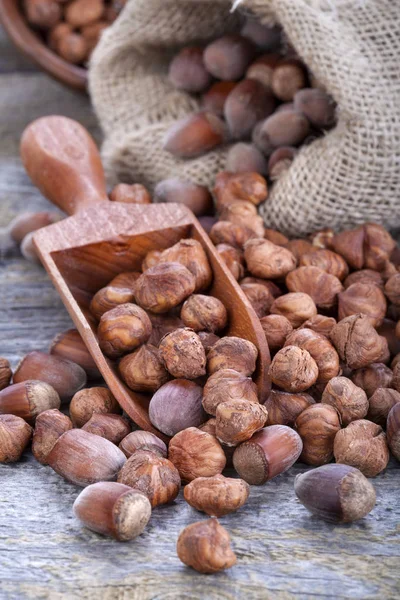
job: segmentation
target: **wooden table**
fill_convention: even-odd
[[[239,512],[220,519],[231,533],[238,562],[229,572],[205,577],[183,566],[176,556],[175,547],[178,533],[185,525],[203,518],[180,498],[171,506],[156,509],[144,534],[132,543],[116,543],[83,529],[72,515],[71,506],[80,489],[65,482],[48,467],[40,466],[27,451],[20,463],[0,466],[0,599],[83,598],[113,600],[265,599],[314,598],[393,599],[400,596],[399,520],[400,516],[400,468],[393,460],[385,473],[374,480],[378,496],[377,505],[368,517],[352,526],[334,526],[312,518],[296,499],[293,490],[294,476],[306,468],[301,464],[262,487],[253,487],[248,504]],[[77,119],[99,139],[99,131],[87,97],[72,92],[37,71],[13,49],[0,30],[0,228],[20,211],[43,209],[49,205],[31,185],[18,159],[19,137],[24,127],[33,119],[46,114],[58,113]],[[70,320],[43,269],[15,256],[3,257],[0,272],[0,355],[9,358],[14,366],[25,353],[34,349],[46,350],[53,335],[70,326]]]

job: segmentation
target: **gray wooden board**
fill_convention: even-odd
[[[83,529],[72,515],[71,506],[80,489],[64,481],[49,468],[39,465],[27,451],[21,463],[0,467],[0,599],[73,598],[96,598],[108,600],[215,599],[263,599],[318,598],[393,599],[400,596],[399,503],[400,468],[395,461],[374,482],[378,496],[377,505],[367,518],[351,526],[336,526],[325,523],[309,515],[296,499],[293,490],[294,476],[307,468],[300,464],[262,487],[253,487],[248,504],[238,512],[220,519],[231,533],[238,562],[229,572],[205,577],[184,567],[177,558],[175,548],[178,533],[185,525],[205,517],[185,504],[181,495],[173,505],[154,510],[149,526],[141,537],[130,543],[117,543]],[[34,70],[28,73],[26,63],[16,55],[0,31],[0,227],[6,225],[12,216],[22,210],[47,208],[48,204],[32,187],[18,160],[18,139],[25,125],[38,116],[54,113],[65,114],[78,119],[99,138],[95,118],[85,97],[70,91]],[[53,335],[70,326],[70,320],[43,270],[15,255],[3,260],[0,269],[0,354],[9,358],[14,366],[23,354],[35,348],[46,350]],[[5,61],[5,56],[10,58],[10,67]]]

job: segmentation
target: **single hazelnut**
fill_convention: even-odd
[[[222,369],[233,369],[246,376],[251,376],[255,370],[258,351],[255,345],[251,342],[242,338],[231,336],[227,336],[220,339],[209,351],[207,357],[207,370],[210,375]]]
[[[130,433],[131,427],[126,419],[119,415],[111,414],[104,414],[94,413],[87,423],[85,423],[81,429],[102,437],[117,445]]]
[[[242,507],[247,500],[250,492],[249,486],[244,480],[224,477],[223,475],[217,475],[213,477],[200,477],[194,480],[184,487],[184,497],[190,506],[211,516],[220,517],[235,511]]]
[[[270,350],[276,350],[282,348],[288,335],[293,331],[293,327],[289,320],[286,317],[279,314],[270,314],[260,319],[261,324],[267,340]]]
[[[256,206],[252,202],[241,200],[235,200],[221,207],[220,212],[220,216],[221,220],[225,220],[245,227],[251,230],[256,238],[262,238],[264,234],[264,222],[262,217],[258,215]]]
[[[106,414],[110,413],[117,414],[121,412],[119,405],[109,389],[102,387],[94,387],[79,391],[72,398],[69,409],[71,419],[74,427],[81,427],[90,420],[93,414]]]
[[[333,377],[337,376],[340,370],[339,357],[337,352],[329,340],[323,335],[309,329],[304,328],[291,332],[285,342],[285,346],[297,346],[308,352],[312,357],[316,363],[318,368],[318,376],[317,383],[326,383]]]
[[[387,441],[390,449],[396,459],[400,462],[400,403],[396,403],[391,409],[388,415],[387,422]]]
[[[380,288],[374,284],[358,283],[354,283],[345,290],[338,294],[338,317],[339,321],[348,316],[353,315],[358,313],[362,313],[368,316],[374,326],[379,326],[382,322],[386,314],[387,306],[386,300],[384,295]]]
[[[114,480],[126,461],[126,457],[118,447],[104,438],[79,429],[71,429],[59,437],[51,451],[47,456],[47,463],[60,475],[73,484],[83,487],[101,481],[109,481]]]
[[[79,28],[85,26],[98,20],[101,18],[104,10],[104,5],[102,0],[74,0],[67,5],[64,12],[65,19],[73,28]]]
[[[392,388],[393,374],[392,370],[382,363],[373,363],[361,369],[359,369],[353,372],[351,378],[354,383],[365,391],[368,398],[370,398],[378,388]]]
[[[342,256],[350,267],[356,270],[362,269],[364,262],[364,243],[365,235],[364,228],[361,226],[354,229],[341,232],[335,235],[332,241],[332,248],[334,251]]]
[[[345,288],[346,289],[355,283],[374,284],[383,289],[384,284],[382,276],[379,272],[369,269],[364,269],[353,272],[347,276],[343,283]]]
[[[15,462],[19,460],[23,452],[27,446],[32,436],[32,427],[23,419],[17,416],[10,414],[0,414],[0,463],[6,463]]]
[[[143,493],[149,500],[153,508],[160,505],[172,502],[178,495],[181,485],[180,476],[177,470],[171,461],[147,450],[137,450],[126,462],[122,468],[118,476],[118,482],[129,486],[134,489]]]
[[[296,394],[275,390],[271,390],[270,394],[264,405],[267,409],[268,415],[267,425],[285,425],[293,427],[296,419],[299,415],[304,410],[315,403],[314,399],[308,394],[304,393]]]
[[[165,335],[174,331],[179,328],[183,328],[184,324],[180,318],[176,316],[169,314],[157,314],[149,313],[148,315],[151,321],[152,327],[152,331],[148,343],[154,346],[158,347],[161,340]]]
[[[128,303],[120,305],[103,314],[101,317],[97,333],[100,347],[106,356],[112,359],[117,359],[125,353],[131,352],[149,339],[152,327],[150,319],[144,310],[137,305]]]
[[[101,377],[100,373],[82,338],[76,329],[70,329],[58,334],[51,343],[49,351],[50,355],[54,355],[77,364],[84,369],[88,378],[93,379],[97,379]]]
[[[122,272],[115,276],[115,277],[107,284],[113,288],[128,289],[134,289],[137,280],[140,276],[142,272],[136,271],[129,271],[125,272]]]
[[[226,169],[233,173],[255,172],[265,176],[266,176],[268,172],[267,162],[260,150],[250,143],[238,142],[230,147],[227,154],[226,163]]]
[[[87,379],[85,371],[77,364],[54,355],[50,355],[39,351],[32,351],[23,358],[18,365],[13,377],[14,383],[19,383],[30,380],[37,380],[49,384],[58,394],[62,402],[70,400],[75,393],[86,385]],[[58,408],[58,406],[49,406],[46,408]]]
[[[203,391],[201,387],[195,383],[186,379],[176,379],[164,384],[153,396],[150,402],[149,409],[149,416],[151,423],[165,435],[172,436],[189,427],[196,427],[205,421],[206,417],[202,405],[202,395]]]
[[[386,340],[378,335],[367,315],[357,314],[345,318],[335,325],[332,330],[330,337],[342,361],[351,369],[359,369],[367,366],[374,362],[378,362],[387,346]]]
[[[288,470],[296,461],[299,457],[302,449],[302,442],[300,437],[292,428],[282,425],[272,425],[265,428],[253,435],[251,439],[239,445],[235,450],[233,457],[233,463],[234,467],[241,478],[251,485],[261,485],[276,476]]]
[[[311,387],[318,379],[318,366],[308,351],[296,346],[286,346],[277,352],[270,366],[270,374],[272,382],[279,387],[286,391],[293,392],[299,392],[304,391]]]
[[[50,452],[61,435],[73,427],[70,418],[62,413],[57,409],[51,409],[40,413],[36,419],[32,442],[32,452],[37,461],[45,465],[47,464],[47,457]]]
[[[308,319],[317,314],[317,308],[312,298],[307,294],[298,292],[285,294],[275,299],[270,309],[271,314],[277,314],[286,317],[294,329],[300,326]]]
[[[10,384],[12,376],[12,370],[11,370],[9,361],[7,359],[0,357],[0,391],[7,387]]]
[[[24,238],[30,233],[36,231],[41,228],[54,223],[60,219],[60,215],[58,213],[46,211],[36,212],[38,213],[26,212],[17,215],[9,224],[7,229],[11,237],[17,244],[21,244]]]
[[[299,263],[300,266],[314,266],[319,268],[336,277],[341,281],[347,277],[349,270],[348,266],[342,256],[328,249],[314,249],[310,252],[306,253],[301,256]]]
[[[381,271],[389,260],[392,252],[396,246],[396,244],[394,240],[387,230],[381,225],[374,223],[366,223],[363,227],[365,236],[364,239],[364,266],[367,268]]]
[[[135,289],[134,285],[129,284],[125,286],[119,285],[115,286],[111,283],[100,290],[94,295],[90,305],[90,312],[99,320],[106,312],[123,304],[134,303],[135,295],[134,296]],[[140,275],[139,273],[137,279]]]
[[[268,164],[268,173],[269,177],[273,182],[280,178],[290,167],[298,151],[298,149],[292,146],[282,146],[277,148],[272,151],[269,157]],[[271,239],[274,243],[278,243],[272,239]],[[289,242],[288,238],[285,245]]]
[[[160,356],[167,370],[172,375],[177,378],[195,379],[206,374],[206,356],[204,348],[197,334],[192,330],[188,328],[182,328],[168,334],[161,340],[159,347]]]
[[[141,266],[143,272],[150,268],[155,266],[159,264],[161,259],[161,256],[162,252],[158,250],[150,250],[146,255],[143,261]]]
[[[274,299],[282,295],[282,291],[276,283],[272,281],[268,281],[264,279],[255,277],[249,277],[244,278],[240,280],[240,284],[255,283],[262,285],[268,289]]]
[[[206,331],[198,331],[198,336],[200,340],[207,355],[208,352],[217,341],[221,338],[213,333]]]
[[[229,205],[238,201],[249,202],[256,206],[265,201],[268,194],[268,186],[265,178],[257,172],[253,171],[243,171],[239,173],[220,172],[216,177],[214,191],[217,207],[220,210]],[[256,213],[253,209],[252,214],[255,215]]]
[[[195,288],[193,291],[198,292],[208,288],[212,282],[213,276],[212,270],[205,251],[202,246],[197,240],[191,239],[181,239],[178,243],[162,252],[158,260],[162,263],[169,262],[179,263],[185,267],[195,277]],[[176,284],[179,288],[185,285],[179,279],[180,277],[186,279],[181,273]],[[161,285],[166,286],[168,282],[163,280]],[[192,293],[190,291],[182,300]]]
[[[88,57],[89,45],[85,38],[79,33],[73,31],[65,34],[58,41],[57,51],[60,56],[67,61],[73,64],[80,64]]]
[[[336,462],[349,465],[357,468],[367,477],[374,477],[387,467],[389,459],[389,451],[385,434],[380,426],[364,419],[360,419],[351,423],[336,434],[334,442],[334,454]]]
[[[317,314],[312,317],[303,323],[300,327],[301,329],[304,328],[310,329],[316,332],[329,338],[332,328],[336,325],[337,321],[333,317],[329,317],[324,315]]]
[[[400,402],[400,394],[398,391],[391,389],[382,387],[375,390],[375,391],[369,399],[369,408],[366,416],[367,420],[371,421],[381,426],[382,429],[386,428],[387,418],[389,413],[394,405]]]
[[[64,37],[69,35],[73,31],[70,25],[62,21],[57,23],[49,30],[47,38],[47,43],[50,49],[54,51],[54,52],[58,52],[59,43]]]
[[[226,458],[221,445],[216,438],[212,435],[194,427],[190,427],[181,431],[174,436],[170,442],[169,447],[169,458],[178,470],[181,478],[185,481],[191,481],[199,477],[211,477],[221,473],[225,467],[226,463]]]
[[[216,437],[216,418],[211,418],[197,428]]]
[[[205,67],[203,60],[203,48],[195,46],[186,46],[174,57],[170,64],[168,77],[173,86],[178,89],[183,90],[187,92],[196,94],[205,91],[210,85],[212,81],[212,77]]]
[[[296,494],[300,501],[311,513],[329,522],[348,523],[355,521],[364,517],[374,508],[376,500],[376,494],[373,486],[358,469],[346,465],[332,464],[319,467],[296,476],[294,487]]]
[[[211,194],[207,187],[196,184],[190,181],[173,178],[160,181],[156,186],[154,190],[154,202],[171,202],[184,204],[197,216],[208,215],[212,214],[214,206]]]
[[[224,115],[231,137],[237,140],[250,138],[254,126],[260,121],[268,117],[273,113],[276,106],[276,100],[270,90],[257,80],[252,78],[245,78],[235,86],[226,99],[224,106]]]
[[[268,314],[274,302],[274,298],[271,293],[267,287],[257,283],[241,283],[240,286],[253,308],[256,314],[260,319]]]
[[[187,299],[183,305],[181,312],[181,318],[186,327],[190,328],[197,332],[203,330],[214,332],[218,331],[226,327],[228,318],[226,309],[222,302],[217,298],[211,296],[207,296],[199,294],[194,294]]]
[[[316,88],[305,88],[305,89],[298,90],[294,96],[294,105],[295,109],[304,114],[315,128],[320,129],[330,129],[335,123],[335,119],[336,105],[331,96],[330,96],[323,90]]]
[[[296,268],[296,260],[294,256],[289,250],[276,245],[265,239],[252,239],[245,243],[245,252],[244,254],[248,269],[253,276],[269,279],[275,279],[283,277]]]
[[[154,313],[164,313],[177,306],[195,291],[196,285],[194,276],[185,266],[176,262],[164,262],[146,270],[137,281],[136,285],[135,296],[138,303],[142,308]]]
[[[334,230],[328,227],[326,228],[322,229],[314,232],[308,236],[312,243],[315,248],[326,249],[332,249],[332,241],[335,234]]]
[[[249,402],[258,403],[258,395],[257,386],[252,379],[232,369],[222,369],[217,371],[209,377],[204,387],[202,404],[207,413],[216,416],[217,406],[223,402],[234,400],[243,400]]]
[[[119,202],[131,204],[149,204],[152,202],[151,197],[147,189],[143,185],[139,184],[128,184],[120,183],[114,187],[110,195],[110,200],[114,202]]]
[[[273,92],[277,98],[284,102],[289,102],[293,100],[297,92],[307,86],[307,78],[304,66],[299,60],[287,58],[289,59],[282,59],[276,66],[273,72],[272,77],[271,84]]]
[[[174,123],[168,130],[164,139],[163,149],[178,158],[185,159],[198,157],[223,143],[226,137],[226,128],[224,123],[215,113],[203,111],[191,114]]]
[[[242,78],[255,53],[255,49],[252,43],[248,39],[236,34],[231,34],[218,38],[207,45],[204,51],[203,58],[206,69],[214,78],[226,81],[233,81]]]
[[[281,45],[282,39],[282,28],[278,25],[262,25],[258,19],[251,15],[246,18],[245,23],[241,30],[242,35],[250,40],[260,49],[267,52],[270,52],[276,49]]]
[[[384,289],[386,295],[392,304],[397,305],[395,306],[400,306],[400,273],[398,273],[393,275],[386,281]]]
[[[296,269],[289,273],[286,278],[286,284],[290,292],[302,292],[308,294],[314,301],[317,307],[323,309],[329,309],[335,306],[338,294],[343,290],[343,286],[338,278],[327,273],[318,267],[310,266],[304,266]]]
[[[382,322],[376,329],[379,335],[383,337],[387,340],[388,347],[390,354],[394,356],[400,352],[400,341],[396,334],[396,322],[390,319],[384,318]]]
[[[134,391],[141,392],[154,392],[169,380],[169,374],[165,368],[158,348],[150,344],[144,344],[132,353],[124,356],[120,362],[118,367],[121,377],[128,387]]]
[[[356,385],[348,378],[339,376],[331,379],[327,384],[322,395],[321,402],[333,406],[339,413],[343,426],[347,426],[351,422],[365,417],[367,413],[369,404],[367,396],[364,390]]]
[[[47,410],[60,407],[60,397],[53,387],[44,382],[36,380],[28,380],[20,383],[16,383],[5,388],[0,393],[0,414],[9,414],[17,416],[27,421],[28,423],[33,424],[39,414]]]
[[[271,155],[276,148],[285,147],[294,147],[298,146],[304,142],[310,132],[310,124],[306,117],[297,111],[291,109],[283,111],[277,111],[266,119],[258,123],[253,130],[252,139],[257,148],[267,156]]]
[[[237,84],[237,81],[216,81],[202,96],[202,107],[205,111],[215,113],[218,117],[223,117],[223,111],[225,102],[227,97]]]
[[[335,436],[340,429],[340,420],[338,412],[334,407],[327,404],[314,404],[303,411],[297,418],[295,423],[295,427],[301,438],[303,443],[303,449],[300,460],[310,465],[319,466],[331,461],[333,457]]]
[[[287,237],[278,231],[274,229],[269,228],[265,228],[264,234],[264,238],[268,240],[277,245],[286,246],[286,245],[289,241]]]
[[[246,78],[258,80],[265,88],[272,92],[271,84],[272,86],[272,77],[274,69],[278,63],[280,58],[278,54],[267,53],[260,56],[249,66],[246,72]]]
[[[396,366],[400,361],[400,353],[398,353],[393,359],[392,364],[391,362],[391,367],[392,371],[394,370]]]
[[[244,265],[244,259],[243,252],[237,248],[233,247],[228,244],[221,243],[216,246],[216,250],[225,263],[229,270],[232,274],[235,279],[238,280],[242,278],[245,272]]]
[[[73,509],[75,515],[85,527],[100,534],[110,536],[120,541],[129,541],[140,535],[144,530],[151,516],[151,504],[145,495],[125,485],[114,482],[98,482],[87,487],[81,492],[74,502]]]
[[[210,238],[215,245],[226,244],[235,248],[242,250],[246,242],[250,239],[255,236],[254,232],[250,229],[244,226],[221,220],[214,224],[209,234]]]
[[[297,263],[298,263],[303,255],[312,251],[314,248],[311,242],[305,239],[292,239],[286,244],[286,248],[295,256]]]
[[[263,405],[245,400],[238,399],[224,401],[218,405],[216,411],[216,436],[219,441],[229,446],[237,446],[238,444],[251,438],[254,433],[262,428],[266,423],[268,416],[268,411]]]
[[[186,565],[201,573],[214,573],[232,567],[236,562],[236,557],[231,548],[229,534],[224,527],[223,528],[215,518],[208,519],[210,520],[193,523],[182,530],[179,536],[177,544],[177,553],[180,560]]]
[[[55,0],[24,0],[24,9],[28,22],[35,27],[42,29],[48,29],[52,27],[61,20],[62,14],[62,10],[60,4]]]
[[[154,453],[164,458],[167,458],[167,446],[162,440],[152,433],[147,431],[136,430],[130,433],[120,442],[119,447],[128,459],[138,450],[146,450]]]

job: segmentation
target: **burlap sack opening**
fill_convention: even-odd
[[[239,30],[242,18],[241,10],[251,11],[264,23],[279,22],[298,53],[338,104],[338,124],[336,128],[301,150],[290,168],[275,184],[267,201],[260,209],[266,224],[293,236],[299,236],[321,227],[343,228],[367,221],[376,221],[390,228],[400,227],[400,0],[238,0],[239,9],[231,12],[231,2],[226,0],[129,0],[117,22],[104,34],[93,56],[90,69],[90,89],[94,106],[104,131],[103,159],[110,182],[125,181],[141,182],[152,188],[158,180],[179,175],[205,185],[211,185],[217,172],[225,168],[226,147],[196,159],[187,161],[176,159],[162,150],[162,140],[171,123],[196,109],[197,100],[172,88],[166,76],[169,61],[180,47],[194,43],[204,43],[224,33]]]

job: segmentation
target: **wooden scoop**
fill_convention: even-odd
[[[150,250],[168,248],[183,238],[193,238],[202,244],[213,270],[214,278],[210,294],[220,299],[227,309],[229,316],[229,328],[227,334],[248,339],[257,346],[259,354],[256,378],[261,400],[265,399],[269,392],[268,372],[270,357],[266,339],[259,321],[252,307],[192,212],[182,204],[161,204],[139,205],[110,202],[107,196],[105,178],[99,153],[94,141],[79,123],[64,117],[50,116],[35,121],[24,132],[21,143],[21,156],[25,167],[33,182],[50,201],[72,216],[36,232],[34,242],[39,255],[79,332],[111,391],[130,418],[142,428],[163,437],[150,423],[148,415],[149,396],[133,392],[124,385],[118,375],[117,367],[101,352],[96,335],[96,323],[88,308],[93,294],[121,272],[140,270],[141,262]]]

